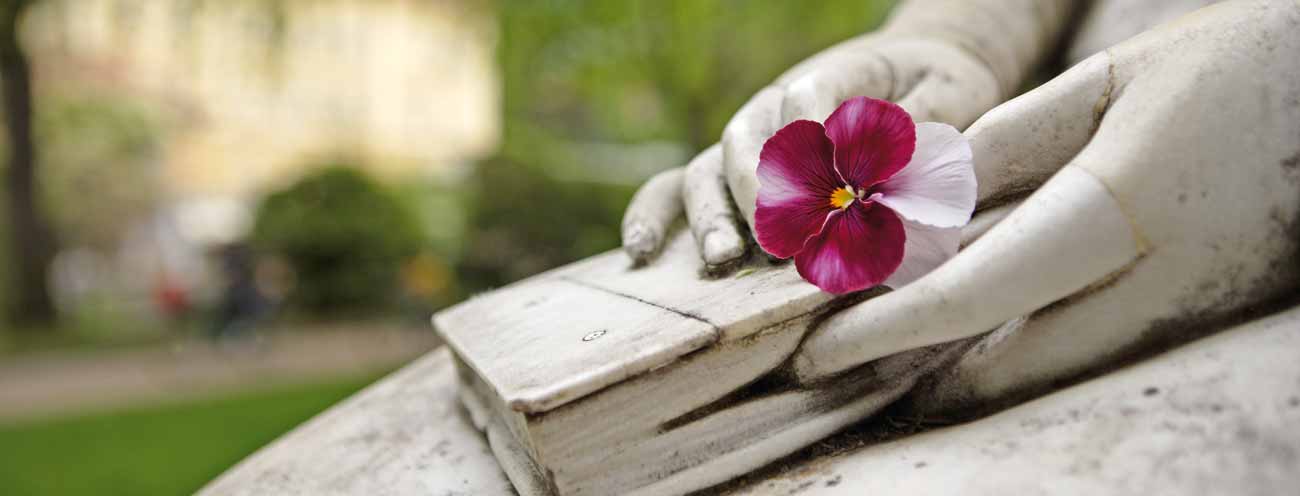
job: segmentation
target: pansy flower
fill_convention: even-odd
[[[780,258],[793,257],[800,276],[829,293],[848,293],[882,284],[896,288],[920,277],[957,253],[961,227],[969,221],[976,201],[976,184],[969,141],[953,127],[938,123],[914,123],[909,113],[891,102],[858,96],[842,103],[822,124],[807,120],[793,121],[767,140],[761,152],[757,172],[759,183],[754,227],[759,244],[767,253]]]

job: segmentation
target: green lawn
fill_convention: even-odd
[[[341,381],[242,393],[171,405],[127,410],[0,427],[0,496],[46,495],[189,495],[236,462],[313,415],[377,379],[378,374]]]

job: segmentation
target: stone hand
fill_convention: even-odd
[[[628,207],[623,224],[624,249],[637,261],[646,262],[659,248],[670,225],[684,209],[706,265],[719,267],[741,258],[747,246],[736,215],[752,226],[757,185],[756,169],[763,142],[785,124],[798,119],[824,120],[842,101],[858,95],[895,101],[919,121],[939,121],[963,128],[1011,94],[1046,47],[1052,45],[1075,1],[1067,0],[914,0],[904,3],[881,30],[841,43],[796,65],[746,103],[726,126],[721,143],[704,151],[683,170],[673,169],[647,182]]]
[[[1048,83],[989,112],[970,127],[980,203],[987,206],[1032,191],[1010,214],[950,261],[911,284],[837,313],[814,331],[791,360],[800,381],[812,381],[900,351],[976,336],[1013,320],[966,355],[949,381],[967,394],[994,396],[1084,371],[1152,342],[1177,338],[1247,307],[1296,293],[1300,276],[1300,56],[1300,2],[1251,0],[1221,3],[1178,19],[1089,58]]]

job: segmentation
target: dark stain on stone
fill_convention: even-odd
[[[806,481],[791,489],[787,494],[790,495],[794,495],[799,494],[810,488],[815,485],[815,481]]]
[[[825,487],[834,487],[839,485],[842,481],[842,476],[837,474],[832,478],[825,482]]]
[[[765,483],[768,489],[772,488],[772,479],[780,478],[799,479],[811,477],[819,471],[820,462],[860,450],[866,447],[902,438],[931,428],[953,424],[949,419],[921,419],[908,416],[896,402],[874,415],[846,428],[842,432],[759,469],[725,483],[688,494],[691,496],[715,496],[737,491],[746,488],[752,490]],[[772,494],[771,490],[757,492],[761,494]]]
[[[1155,387],[1149,387],[1143,390],[1143,395],[1148,397],[1156,395],[1159,393],[1159,388]]]
[[[1106,85],[1101,95],[1095,103],[1093,109],[1093,120],[1090,134],[1094,134],[1100,127],[1102,121],[1111,104],[1114,100],[1117,83],[1115,72],[1115,66],[1111,55],[1108,50],[1105,54],[1107,61],[1107,78]]]
[[[914,468],[918,469],[925,468],[928,464],[924,461],[919,461],[914,464]]]
[[[1291,172],[1295,172],[1300,171],[1300,151],[1297,151],[1296,153],[1280,162],[1281,166],[1285,169]]]
[[[1250,426],[1241,426],[1235,433],[1237,438],[1246,442],[1253,442],[1260,439],[1260,433]]]
[[[1300,397],[1291,396],[1288,401],[1288,405],[1292,407],[1300,407]]]

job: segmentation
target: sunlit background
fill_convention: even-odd
[[[716,0],[640,1],[294,0],[2,0],[0,71],[4,82],[3,186],[0,190],[0,296],[0,495],[189,494],[261,445],[438,343],[427,323],[430,313],[471,295],[617,246],[621,210],[638,184],[659,170],[680,165],[717,139],[728,117],[752,94],[795,61],[879,24],[892,1],[851,0],[809,2]]]

